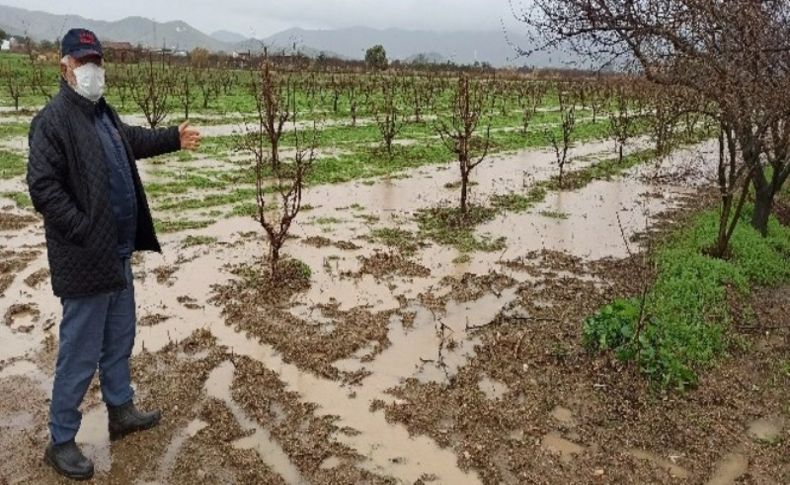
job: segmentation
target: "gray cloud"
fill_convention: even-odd
[[[513,25],[508,0],[394,0],[387,2],[372,0],[198,0],[182,1],[142,0],[121,1],[95,0],[0,0],[7,5],[62,14],[71,13],[98,20],[116,20],[129,16],[142,16],[161,21],[182,20],[207,33],[222,29],[235,31],[243,35],[264,37],[290,27],[319,28],[338,28],[361,25],[377,28],[402,28],[420,30],[495,30],[500,28],[501,19]]]

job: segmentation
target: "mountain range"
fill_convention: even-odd
[[[36,40],[56,40],[70,28],[78,26],[93,30],[101,39],[126,42],[152,47],[166,47],[190,51],[198,46],[213,51],[259,51],[266,45],[270,52],[300,52],[313,57],[321,52],[349,59],[363,59],[366,49],[377,44],[383,45],[390,59],[411,60],[418,58],[439,62],[446,60],[461,64],[487,62],[497,67],[529,65],[541,67],[562,65],[562,56],[547,54],[533,56],[527,59],[519,58],[508,39],[523,47],[528,44],[526,37],[519,32],[487,31],[461,31],[441,32],[395,29],[382,30],[365,27],[356,27],[328,30],[289,29],[262,39],[251,39],[234,32],[219,30],[209,35],[182,21],[158,22],[142,17],[129,17],[116,21],[95,20],[73,15],[61,15],[0,5],[0,28],[13,35],[27,35]]]

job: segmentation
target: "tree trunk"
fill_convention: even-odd
[[[270,252],[270,264],[271,280],[276,282],[277,276],[277,270],[279,259],[279,248],[273,240],[269,242],[271,243]]]
[[[775,193],[768,187],[767,187],[762,190],[755,190],[755,199],[754,210],[752,216],[751,223],[754,228],[759,231],[762,236],[767,236],[767,230],[768,220],[772,210],[773,201]]]
[[[728,230],[731,209],[732,207],[732,196],[725,196],[722,200],[722,205],[719,223],[719,229],[716,243],[711,254],[712,256],[720,259],[726,257],[729,241],[728,234]]]
[[[468,194],[468,185],[469,177],[467,172],[462,169],[461,200],[461,211],[463,215],[467,214],[468,206],[467,202]]]
[[[564,163],[560,163],[559,166],[559,179],[558,181],[559,185],[559,189],[562,190],[563,188],[563,183],[564,167]]]
[[[271,144],[271,161],[273,172],[279,169],[280,162],[279,159],[279,138],[273,138],[270,140]]]

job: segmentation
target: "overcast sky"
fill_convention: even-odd
[[[513,22],[508,0],[238,0],[0,0],[0,4],[60,14],[75,14],[99,20],[116,20],[129,16],[142,16],[161,21],[182,20],[207,33],[219,30],[231,30],[246,36],[264,37],[291,27],[316,28],[337,28],[362,25],[377,28],[395,27],[422,30],[500,30],[502,19],[512,26]],[[513,0],[517,4],[524,0]]]

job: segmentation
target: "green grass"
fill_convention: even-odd
[[[526,196],[515,193],[504,194],[504,195],[497,194],[491,197],[491,202],[494,207],[503,210],[515,212],[523,212],[529,209],[538,203],[544,200],[547,192],[543,185],[539,184],[529,190]]]
[[[155,220],[155,228],[158,233],[171,233],[183,231],[185,230],[200,229],[207,227],[215,222],[211,220]]]
[[[19,192],[3,192],[1,195],[14,201],[19,208],[26,209],[33,207],[32,201],[27,193]]]
[[[188,235],[182,242],[181,246],[184,248],[199,246],[210,245],[214,244],[218,241],[216,237],[206,236],[198,236]]]
[[[763,239],[749,224],[747,215],[752,209],[747,207],[731,239],[732,254],[728,261],[705,256],[704,250],[715,241],[718,224],[718,210],[706,211],[671,237],[654,255],[658,276],[646,296],[642,329],[636,332],[641,301],[634,299],[618,299],[589,318],[584,324],[583,339],[588,349],[600,351],[612,351],[621,361],[633,361],[657,386],[683,389],[698,382],[699,372],[711,365],[725,353],[730,340],[728,330],[733,319],[729,306],[729,294],[742,299],[749,295],[752,285],[771,286],[790,281],[790,229],[781,225],[773,217],[769,224],[769,236]]]
[[[654,149],[644,149],[633,153],[623,157],[622,162],[617,158],[606,159],[584,167],[578,170],[574,170],[565,174],[563,178],[562,190],[579,190],[595,180],[608,180],[614,177],[622,174],[632,167],[642,164],[655,159],[656,155]],[[559,177],[554,175],[546,184],[546,188],[553,190],[560,190],[559,181]]]
[[[25,136],[26,137],[29,131],[30,125],[29,123],[18,123],[0,123],[0,139],[5,139],[15,137]]]
[[[412,254],[417,250],[419,246],[417,237],[414,233],[398,228],[379,228],[371,231],[370,238],[371,240],[399,250],[401,252],[407,255]]]
[[[157,210],[185,210],[207,208],[242,203],[250,200],[254,200],[257,192],[255,188],[240,188],[224,194],[214,194],[198,199],[176,200],[159,204]]]
[[[476,235],[475,227],[494,218],[497,213],[496,209],[479,206],[469,206],[467,214],[463,215],[458,207],[443,207],[418,210],[415,217],[420,229],[420,236],[443,245],[452,246],[462,253],[478,251],[488,252],[501,250],[505,248],[505,238],[492,239],[486,236]]]
[[[570,216],[567,213],[558,211],[553,211],[545,210],[539,212],[539,215],[549,218],[558,219],[566,219]]]
[[[165,195],[182,194],[189,192],[192,189],[216,189],[225,188],[227,184],[202,175],[192,174],[187,174],[175,180],[161,183],[157,182],[148,183],[145,188],[148,195],[152,197],[157,197]]]
[[[26,159],[22,154],[0,149],[0,178],[5,179],[9,179],[19,177],[26,173]]]

